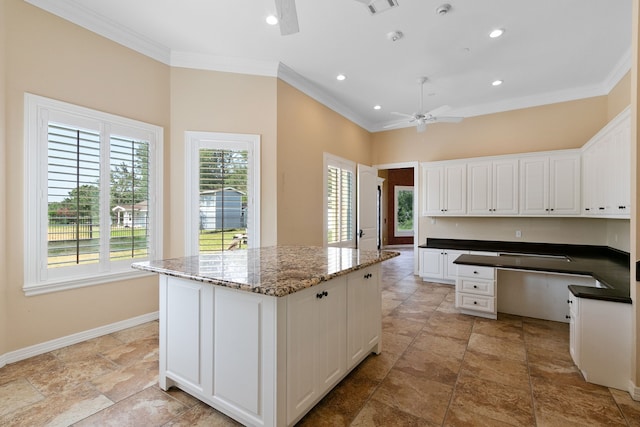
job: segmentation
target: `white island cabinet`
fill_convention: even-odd
[[[245,425],[258,426],[288,426],[296,423],[351,370],[371,353],[381,352],[381,309],[380,262],[399,254],[391,252],[363,251],[342,248],[274,247],[135,264],[136,268],[160,273],[160,386],[163,390],[176,386]]]

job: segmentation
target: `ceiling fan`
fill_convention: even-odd
[[[430,111],[424,113],[423,102],[423,96],[424,84],[427,80],[426,76],[419,79],[420,87],[420,105],[419,112],[411,114],[396,112],[390,112],[394,115],[405,117],[405,120],[390,124],[383,127],[385,129],[393,128],[408,124],[415,124],[418,132],[425,132],[427,124],[439,122],[443,122],[456,123],[462,121],[464,117],[442,116],[439,115],[451,109],[448,105],[441,106]]]

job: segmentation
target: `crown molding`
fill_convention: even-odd
[[[603,86],[604,91],[608,94],[621,80],[627,73],[631,70],[632,60],[631,48],[629,48],[622,56],[618,62],[607,76],[604,81]]]
[[[321,87],[302,76],[284,64],[271,61],[234,57],[227,57],[183,51],[174,51],[130,29],[87,9],[80,0],[23,0],[26,2],[60,17],[140,53],[170,66],[264,76],[277,77],[339,114],[370,132],[389,131],[384,126],[398,121],[392,121],[381,123],[371,123],[328,93]],[[600,84],[517,98],[506,99],[493,103],[481,104],[452,110],[448,114],[466,117],[470,117],[569,101],[608,94],[631,68],[631,50],[629,49]],[[396,129],[413,126],[408,124],[394,127]]]
[[[246,58],[219,56],[194,52],[172,51],[170,57],[170,65],[174,67],[178,67],[245,74],[264,76],[277,77],[278,73],[278,61],[273,61],[261,60]]]
[[[346,118],[368,131],[372,132],[375,126],[371,123],[361,117],[355,112],[345,105],[333,97],[317,85],[284,64],[280,63],[278,70],[278,78],[289,84],[317,101]]]
[[[565,102],[599,96],[607,95],[626,73],[629,70],[624,68],[624,61],[621,61],[609,75],[606,81],[600,84],[593,85],[545,93],[522,97],[507,99],[492,103],[480,104],[472,106],[454,109],[450,110],[446,115],[465,117],[471,117],[490,114]],[[391,130],[383,127],[389,124],[397,123],[397,119],[389,122],[382,123],[375,126],[374,132]],[[393,129],[397,129],[414,126],[408,124],[395,127]]]
[[[130,29],[100,15],[95,13],[84,6],[81,2],[73,0],[25,0],[26,2],[71,22],[149,57],[166,64],[170,64],[170,49]]]

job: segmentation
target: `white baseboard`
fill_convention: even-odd
[[[636,386],[632,380],[630,380],[629,383],[629,387],[628,391],[634,401],[640,401],[640,387]]]
[[[95,338],[132,327],[159,319],[159,312],[154,312],[117,322],[107,325],[41,343],[0,355],[0,368],[9,363],[12,363],[55,350],[84,341]]]

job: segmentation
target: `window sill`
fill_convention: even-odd
[[[22,286],[25,296],[33,296],[91,286],[104,284],[117,281],[153,276],[155,273],[139,271],[126,271],[118,273],[112,273],[104,275],[66,279],[48,282],[44,284],[34,284]]]

